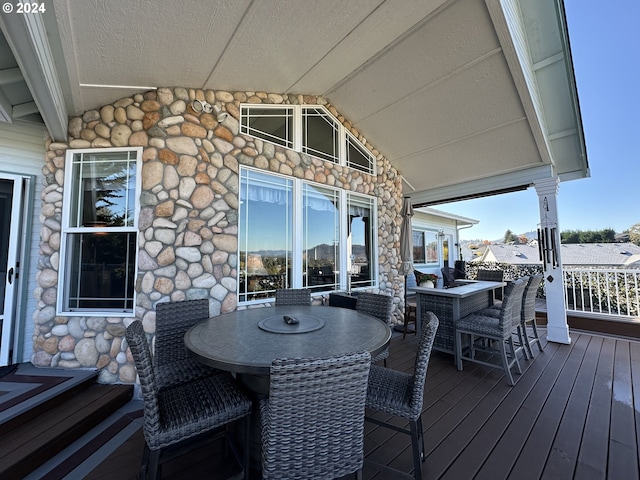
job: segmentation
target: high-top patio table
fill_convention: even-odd
[[[272,361],[277,358],[308,358],[342,354],[367,350],[373,358],[388,346],[391,338],[391,331],[388,325],[376,318],[351,309],[326,306],[282,306],[240,310],[201,321],[186,332],[184,341],[189,354],[203,363],[219,369],[235,373],[238,381],[248,388],[258,398],[269,394],[269,374]],[[260,435],[259,414],[252,415],[252,445],[251,458],[253,467],[260,468]],[[297,324],[286,324],[284,315],[298,320]]]
[[[434,342],[433,349],[454,355],[454,361],[456,361],[455,334],[455,322],[465,316],[493,304],[494,290],[504,287],[506,283],[502,282],[464,280],[456,280],[456,287],[442,288],[411,287],[406,290],[417,294],[417,319],[416,326],[418,335],[420,335],[422,319],[426,317],[426,312],[431,311],[438,317],[440,324]]]

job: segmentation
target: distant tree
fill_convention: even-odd
[[[629,236],[629,240],[633,243],[639,246],[640,246],[640,223],[637,223],[629,228],[628,232]]]
[[[585,231],[577,230],[569,230],[561,232],[561,243],[565,244],[582,243],[611,243],[615,242],[615,230],[608,228],[607,229],[597,230],[589,230]]]
[[[503,240],[505,244],[513,242],[516,242],[518,239],[516,235],[509,229],[505,232],[504,236],[504,240]]]

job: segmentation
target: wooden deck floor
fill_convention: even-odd
[[[449,355],[434,352],[430,362],[425,391],[423,423],[427,456],[422,469],[424,479],[617,479],[631,480],[639,478],[638,435],[640,431],[640,342],[573,332],[571,345],[546,344],[545,350],[532,361],[521,362],[526,369],[522,375],[516,376],[516,385],[510,388],[499,370],[467,364],[462,372],[457,371]],[[234,461],[220,457],[221,443],[194,449],[182,457],[166,464],[162,478],[238,478],[239,469]],[[408,472],[412,470],[409,437],[368,423],[365,444],[367,457]],[[139,430],[84,477],[89,479],[136,478],[144,441]],[[412,368],[416,342],[414,335],[405,339],[396,334],[392,340],[389,367],[408,371]],[[383,480],[394,476],[365,464],[364,478]]]

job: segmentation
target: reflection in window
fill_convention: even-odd
[[[241,106],[241,121],[240,132],[292,149],[294,144],[293,127],[293,117],[294,111],[293,107],[286,107],[270,108],[251,106]]]
[[[248,104],[240,106],[240,132],[328,161],[375,175],[375,157],[356,136],[346,130],[334,116],[323,106],[318,105],[284,106],[270,106]]]
[[[425,252],[425,247],[424,232],[420,231],[412,230],[413,240],[413,262],[419,264],[426,263]]]
[[[358,169],[365,172],[370,173],[374,172],[375,159],[371,153],[361,145],[359,141],[351,134],[347,133],[346,139],[347,141],[347,154],[346,163],[349,167]]]
[[[415,264],[420,264],[439,263],[438,250],[438,244],[436,232],[417,230],[412,230],[413,238],[413,256]]]
[[[332,115],[322,108],[305,107],[302,111],[302,151],[309,154],[335,163],[339,163],[339,125]]]
[[[374,220],[375,204],[374,199],[348,193],[347,199],[348,207],[348,221],[349,229],[347,251],[349,255],[349,264],[350,284],[351,288],[374,286],[376,273],[374,269],[375,262],[374,227]]]
[[[251,170],[243,169],[241,172],[239,220],[240,233],[239,242],[240,269],[239,274],[239,301],[245,301],[273,297],[276,289],[291,287],[292,229],[292,215],[293,203],[292,199],[293,185],[292,180],[277,176],[264,174]]]
[[[63,267],[61,271],[62,298],[61,309],[66,312],[91,311],[102,313],[132,313],[134,306],[135,265],[137,242],[137,230],[135,219],[137,212],[137,197],[136,186],[138,167],[137,151],[126,151],[114,149],[106,151],[69,151],[67,166],[70,172],[70,199],[64,206],[66,215],[63,224]]]
[[[340,223],[339,196],[338,191],[310,185],[305,183],[303,187],[303,279],[303,285],[315,291],[327,291],[339,289],[339,251]]]

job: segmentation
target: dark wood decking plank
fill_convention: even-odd
[[[503,401],[498,402],[498,399],[489,399],[487,404],[478,406],[465,424],[461,425],[455,432],[456,442],[465,446],[455,457],[449,451],[448,443],[453,439],[446,439],[440,448],[441,453],[435,456],[435,460],[440,465],[433,465],[432,473],[436,476],[445,479],[473,478],[482,467],[487,458],[493,450],[511,421],[526,401],[530,395],[537,393],[541,390],[541,385],[548,385],[549,390],[570,352],[571,348],[561,348],[556,343],[548,346],[543,355],[538,355],[534,361],[529,364],[527,369],[522,377],[518,379],[514,387],[508,387],[505,382],[505,387],[510,389],[508,397]],[[547,398],[545,394],[540,402]],[[445,460],[450,463],[445,465]]]
[[[609,436],[610,416],[611,407],[613,370],[615,347],[615,341],[611,339],[604,339],[599,357],[598,364],[588,411],[574,478],[603,479],[607,478],[607,464],[609,444],[608,440]]]
[[[500,448],[498,455],[492,454],[485,465],[489,472],[493,472],[497,478],[505,478],[510,471],[519,478],[526,479],[539,478],[545,465],[564,412],[577,377],[590,343],[591,337],[587,336],[580,336],[574,341],[574,345],[569,356],[547,396],[542,404],[531,404],[528,398],[518,416],[520,430],[510,426],[510,431],[502,437],[501,442],[504,446]],[[500,458],[515,459],[510,462],[504,460],[500,462]],[[515,451],[519,445],[521,451]],[[480,478],[489,478],[485,476]]]
[[[571,479],[574,474],[583,433],[596,371],[598,363],[598,358],[602,345],[603,337],[592,337],[573,389],[570,396],[568,404],[561,421],[551,451],[544,469],[541,478],[552,480],[561,478]]]
[[[609,439],[610,446],[608,478],[623,478],[627,480],[638,480],[638,451],[636,441],[635,424],[630,359],[629,342],[616,341],[616,346],[614,364],[613,391],[611,413],[611,423]]]
[[[635,411],[640,413],[640,342],[630,342],[632,386],[634,394],[633,402]],[[636,415],[635,420],[636,444],[640,446],[640,415]],[[639,470],[640,472],[640,449],[639,447],[637,460]]]

